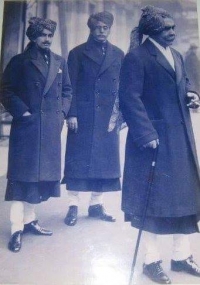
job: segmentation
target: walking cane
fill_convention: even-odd
[[[152,188],[153,181],[155,172],[155,168],[157,159],[158,150],[158,146],[154,149],[153,153],[153,157],[152,159],[151,168],[149,174],[147,190],[147,195],[144,208],[144,213],[143,211],[141,226],[139,230],[136,244],[135,249],[132,265],[131,270],[131,272],[128,285],[130,285],[132,284],[132,280],[134,276],[134,272],[137,259],[138,250],[139,250],[140,241],[144,225],[145,220],[150,196]]]

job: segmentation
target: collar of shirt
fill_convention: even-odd
[[[173,69],[175,70],[175,65],[174,60],[170,47],[167,47],[165,48],[162,46],[160,44],[150,37],[148,39],[154,44],[165,57],[168,61]]]

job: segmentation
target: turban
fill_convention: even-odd
[[[40,36],[43,30],[46,29],[53,33],[54,35],[54,31],[55,33],[57,23],[53,21],[48,19],[44,19],[36,17],[31,17],[29,21],[29,26],[27,29],[26,34],[30,41],[36,40],[35,39],[39,36]]]
[[[131,33],[131,39],[130,50],[131,50],[141,44],[143,35],[148,35],[150,36],[155,35],[160,33],[164,30],[165,26],[164,18],[172,18],[172,16],[165,10],[164,9],[148,5],[148,6],[145,7],[141,9],[142,13],[141,17],[139,21],[139,26],[134,29]]]
[[[110,13],[106,11],[98,13],[95,14],[92,14],[89,18],[87,24],[90,29],[91,30],[92,30],[96,27],[97,23],[98,22],[102,22],[106,24],[109,28],[112,26],[114,19],[113,15]]]

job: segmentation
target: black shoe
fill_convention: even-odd
[[[191,256],[184,260],[179,261],[171,260],[171,270],[174,271],[180,272],[181,271],[188,273],[192,275],[200,277],[200,268],[194,261],[192,255]]]
[[[169,278],[163,270],[163,269],[160,264],[161,264],[162,261],[157,261],[159,262],[154,262],[147,265],[145,264],[143,264],[143,273],[147,276],[152,280],[157,283],[164,284],[171,284],[171,280]]]
[[[47,230],[43,228],[39,225],[37,220],[36,220],[34,221],[33,221],[29,223],[24,225],[24,231],[22,232],[26,233],[29,232],[34,234],[37,235],[41,235],[50,236],[54,233],[51,232],[53,231]]]
[[[74,205],[73,205],[71,206],[70,206],[66,216],[64,220],[65,224],[69,226],[73,226],[75,225],[77,221],[78,207]]]
[[[90,206],[89,205],[88,213],[89,217],[100,218],[102,220],[111,222],[115,222],[116,220],[116,219],[106,213],[105,210],[102,205],[98,204]]]
[[[8,244],[8,249],[13,252],[19,252],[21,248],[22,242],[22,233],[24,232],[20,231],[15,232],[13,235],[12,235]]]

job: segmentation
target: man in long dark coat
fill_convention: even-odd
[[[171,282],[168,276],[163,271],[156,239],[158,234],[173,234],[174,245],[171,269],[175,271],[183,271],[200,277],[200,270],[192,258],[188,234],[198,232],[197,222],[200,211],[200,186],[198,162],[188,106],[196,108],[198,96],[190,85],[186,76],[182,56],[170,46],[174,40],[175,36],[173,19],[165,10],[148,6],[143,11],[138,27],[133,30],[130,51],[126,56],[122,68],[120,90],[120,105],[125,120],[129,128],[126,145],[126,152],[122,199],[122,209],[125,214],[125,220],[130,221],[133,227],[140,228],[146,198],[149,175],[154,149],[158,146],[158,152],[152,189],[144,225],[144,243],[146,247],[145,260],[142,271],[151,279],[159,283],[167,284]],[[150,36],[141,44],[143,34]]]
[[[5,199],[7,201],[13,201],[10,212],[11,230],[12,235],[8,245],[9,249],[14,252],[18,252],[21,248],[22,234],[26,232],[31,232],[38,235],[52,235],[51,231],[43,229],[38,223],[34,209],[34,205],[46,200],[50,197],[60,197],[61,155],[61,132],[64,120],[67,115],[70,106],[71,98],[71,88],[66,61],[58,55],[49,50],[56,27],[56,23],[50,20],[33,17],[29,22],[30,24],[26,33],[30,41],[25,51],[21,54],[14,56],[9,63],[4,72],[1,84],[1,101],[5,108],[13,117],[11,128],[9,146],[8,180]]]
[[[107,41],[113,21],[113,15],[108,12],[100,12],[89,17],[88,26],[90,29],[90,34],[87,42],[78,46],[70,51],[68,61],[70,77],[73,88],[73,98],[68,120],[69,131],[67,139],[67,144],[65,166],[65,172],[63,181],[68,189],[69,203],[69,210],[65,219],[65,223],[70,226],[75,225],[77,220],[78,202],[78,195],[80,191],[90,191],[92,192],[89,210],[89,216],[99,218],[106,221],[114,222],[116,220],[110,215],[105,213],[102,203],[102,196],[103,192],[110,192],[120,190],[119,137],[118,132],[111,117],[116,106],[118,95],[119,74],[123,56],[123,52],[117,47]]]
[[[198,92],[200,92],[200,60],[198,54],[198,46],[194,44],[191,44],[189,49],[186,54],[185,59],[185,68],[189,79],[191,84],[193,85]]]

